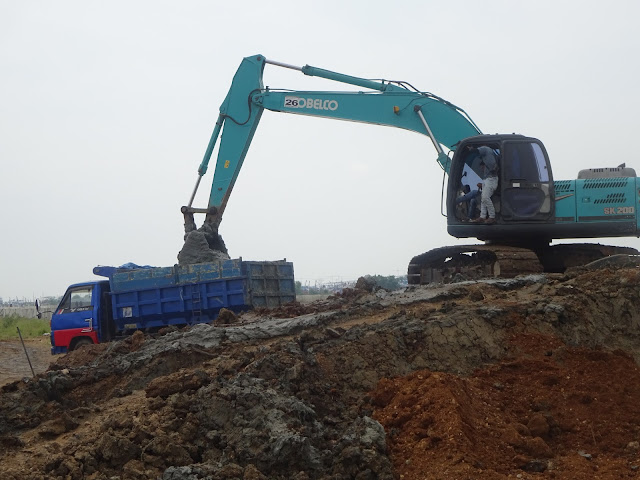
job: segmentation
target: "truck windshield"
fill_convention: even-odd
[[[92,295],[93,288],[90,286],[85,287],[80,287],[69,290],[66,294],[59,306],[58,311],[59,313],[66,312],[87,310],[91,309]]]

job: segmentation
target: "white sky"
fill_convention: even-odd
[[[218,111],[241,59],[254,54],[300,66],[307,64],[355,76],[401,80],[441,96],[465,109],[485,133],[520,133],[541,138],[549,151],[556,179],[572,179],[581,168],[615,166],[624,161],[640,171],[637,149],[626,146],[636,135],[639,106],[640,1],[407,0],[403,2],[328,0],[322,2],[290,1],[48,1],[0,0],[0,298],[62,294],[68,284],[91,279],[94,265],[118,265],[129,262],[162,266],[176,264],[184,233],[180,207],[188,202]],[[440,215],[441,171],[435,162],[436,154],[427,137],[391,128],[265,112],[224,216],[221,232],[233,258],[294,261],[297,280],[305,282],[347,280],[366,274],[401,275],[414,255],[442,245],[461,243],[446,234],[446,219]],[[273,88],[337,90],[338,84],[267,65],[263,81]],[[194,205],[206,207],[214,159]],[[606,242],[639,247],[637,238]]]

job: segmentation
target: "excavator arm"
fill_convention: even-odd
[[[264,109],[278,112],[298,114],[396,127],[427,135],[438,153],[437,162],[448,173],[451,160],[442,147],[454,152],[458,143],[465,138],[481,134],[480,130],[464,111],[447,101],[432,94],[419,91],[406,82],[397,82],[359,78],[309,66],[299,67],[268,60],[262,54],[243,59],[235,75],[230,89],[220,108],[220,112],[204,157],[198,169],[198,179],[188,205],[182,208],[187,233],[195,228],[193,213],[207,213],[205,222],[217,230],[225,208]],[[300,71],[306,75],[320,77],[346,84],[363,87],[366,91],[346,92],[312,91],[287,91],[264,89],[262,78],[264,68],[266,63]],[[202,177],[206,171],[219,136],[220,143],[208,208],[193,208],[192,204]]]

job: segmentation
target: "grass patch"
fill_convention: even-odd
[[[43,319],[19,317],[19,316],[0,317],[0,340],[14,339],[18,339],[19,337],[17,330],[19,328],[23,338],[32,338],[41,336],[45,333],[50,332],[49,320]]]

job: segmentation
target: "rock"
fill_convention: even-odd
[[[540,460],[533,460],[527,462],[519,468],[525,471],[541,473],[547,470],[548,466],[548,462]]]
[[[180,466],[185,466],[193,463],[193,460],[185,448],[167,436],[156,436],[146,447],[144,453],[154,455],[162,459],[165,465]]]
[[[633,454],[637,453],[640,449],[640,442],[636,441],[631,441],[626,445],[625,450],[628,453],[633,453]]]
[[[582,457],[588,460],[592,460],[593,456],[591,454],[586,452],[582,450],[580,450],[576,453]]]
[[[145,467],[143,462],[137,459],[132,459],[126,463],[123,467],[123,473],[134,478],[139,478],[144,477],[145,473]]]
[[[509,425],[505,429],[502,434],[502,440],[509,445],[516,447],[520,447],[524,444],[524,440],[518,432],[513,426]]]
[[[232,311],[223,307],[219,312],[215,320],[214,325],[227,325],[237,323],[238,319],[237,315]]]
[[[515,422],[514,427],[519,434],[524,437],[528,437],[531,436],[531,433],[527,426],[521,423],[516,423]]]
[[[130,338],[129,336],[130,344],[130,348],[132,352],[137,351],[141,347],[145,340],[145,336],[143,332],[139,330],[136,330]]]
[[[368,292],[372,292],[375,290],[376,284],[373,280],[363,277],[359,277],[356,282],[355,287],[356,289],[363,290]]]
[[[111,466],[120,467],[127,463],[130,460],[139,458],[141,451],[140,447],[124,437],[108,433],[101,436],[100,440],[96,444],[94,456],[99,457],[107,461]]]
[[[526,438],[524,443],[523,450],[529,455],[535,458],[553,458],[553,453],[551,449],[545,442],[542,438],[538,437],[534,437],[532,438]]]
[[[527,427],[531,435],[535,437],[544,437],[548,436],[549,432],[549,425],[546,418],[542,414],[538,413],[532,416],[527,423]]]
[[[164,471],[162,476],[162,480],[197,480],[201,479],[201,470],[197,468],[190,466],[171,466]]]

